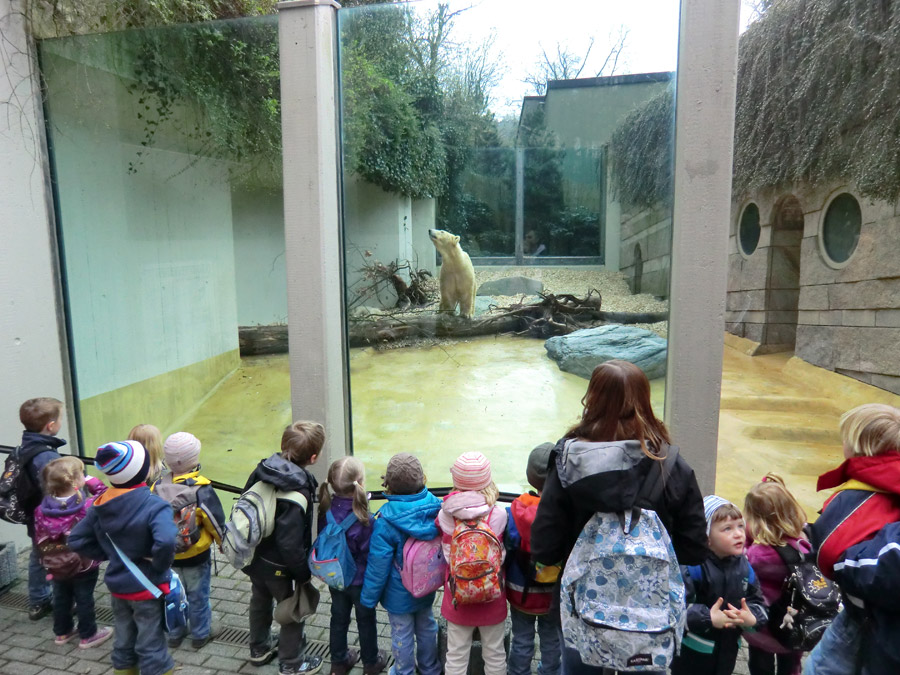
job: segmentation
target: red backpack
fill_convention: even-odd
[[[526,614],[540,615],[549,613],[554,595],[555,579],[540,580],[531,556],[531,530],[537,511],[540,497],[527,492],[516,499],[508,509],[509,515],[506,536],[506,547],[508,551],[506,563],[506,576],[505,581],[507,598],[511,606]]]

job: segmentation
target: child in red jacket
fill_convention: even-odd
[[[505,542],[507,551],[506,572],[506,590],[512,622],[512,636],[508,660],[508,675],[530,675],[535,643],[535,621],[540,641],[540,662],[537,675],[558,675],[560,668],[559,613],[551,610],[556,578],[544,579],[547,568],[538,573],[531,558],[531,527],[537,512],[554,444],[548,442],[535,447],[529,455],[526,474],[529,483],[536,491],[524,493],[514,500],[508,510],[508,521]]]

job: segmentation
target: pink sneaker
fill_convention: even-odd
[[[67,643],[78,635],[77,629],[73,629],[69,634],[63,635],[59,635],[55,637],[54,642],[57,645],[63,645]]]
[[[113,633],[113,628],[105,627],[99,629],[92,637],[80,640],[79,647],[81,649],[86,649],[94,647],[101,644],[111,637]]]

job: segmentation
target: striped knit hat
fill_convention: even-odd
[[[715,512],[720,508],[727,505],[733,505],[731,502],[717,495],[706,495],[703,500],[705,515],[707,523],[707,535],[709,535],[712,519]]]
[[[166,463],[174,475],[178,475],[190,472],[199,466],[199,457],[202,443],[192,434],[187,432],[177,432],[167,438],[164,445],[164,451]]]
[[[146,479],[149,471],[150,457],[141,443],[129,440],[130,441],[111,442],[98,448],[95,460],[97,467],[106,475],[113,486],[121,488],[130,488],[143,483]]]
[[[453,481],[454,488],[465,491],[467,490],[474,491],[482,490],[490,485],[492,481],[490,462],[481,452],[471,451],[461,454],[450,469]]]

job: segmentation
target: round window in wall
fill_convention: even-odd
[[[830,204],[824,218],[822,232],[822,244],[826,255],[832,263],[840,264],[846,262],[856,249],[861,231],[861,210],[858,202],[849,192],[838,195]]]
[[[754,203],[750,203],[744,209],[740,219],[738,235],[740,248],[744,255],[749,256],[755,251],[758,245],[760,237],[760,216],[758,206]]]

